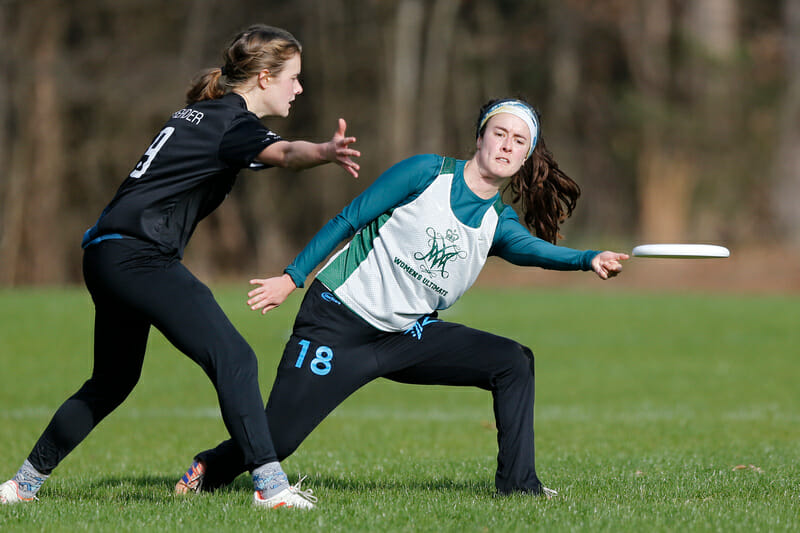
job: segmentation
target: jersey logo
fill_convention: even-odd
[[[328,292],[322,292],[321,295],[322,298],[327,301],[339,305],[341,305],[341,303],[332,293]]]
[[[455,243],[459,238],[457,230],[448,229],[444,234],[437,232],[433,227],[428,227],[425,233],[429,236],[428,241],[429,250],[426,252],[416,252],[413,257],[421,262],[419,269],[434,278],[439,275],[444,279],[448,278],[450,274],[446,269],[448,263],[459,259],[463,259],[467,257],[467,253],[459,248]]]

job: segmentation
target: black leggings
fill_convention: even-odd
[[[177,258],[163,255],[152,245],[133,239],[105,240],[85,249],[83,265],[84,278],[95,305],[94,364],[91,378],[59,408],[29,456],[30,463],[43,474],[49,474],[91,431],[101,420],[119,406],[134,388],[140,376],[150,327],[155,326],[175,346],[200,366],[211,380],[217,391],[223,420],[247,470],[277,459],[263,411],[263,401],[259,389],[256,357],[252,349],[229,321],[208,288],[190,273]]]
[[[423,317],[405,333],[390,333],[377,330],[347,309],[318,280],[308,290],[296,319],[292,336],[286,346],[266,408],[266,412],[279,460],[289,456],[321,421],[351,394],[374,379],[381,377],[403,383],[478,387],[492,392],[498,436],[498,462],[495,482],[498,492],[505,493],[520,491],[540,492],[541,485],[535,470],[533,417],[534,399],[534,357],[529,349],[512,340],[458,324],[441,321],[433,317]],[[203,488],[209,490],[228,484],[245,469],[243,458],[232,441],[225,441],[215,448],[198,454],[197,458],[204,461],[207,467]]]

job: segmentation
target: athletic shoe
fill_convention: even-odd
[[[29,498],[23,498],[19,493],[19,488],[17,482],[13,480],[8,480],[0,486],[0,505],[5,504],[12,504],[32,501],[36,499],[35,497]]]
[[[558,495],[558,492],[543,485],[539,484],[537,487],[533,488],[520,489],[504,492],[497,491],[494,495],[496,497],[502,497],[517,494],[524,494],[534,496],[544,496],[549,500]]]
[[[265,507],[272,509],[284,508],[313,509],[317,500],[311,489],[301,490],[301,484],[305,476],[294,485],[290,486],[271,498],[264,498],[259,490],[254,492],[254,505]]]
[[[558,492],[552,489],[546,487],[542,485],[542,490],[541,494],[543,495],[549,500],[558,495]]]
[[[193,461],[193,463],[175,486],[175,494],[179,495],[183,495],[191,493],[198,493],[201,491],[205,474],[205,463],[196,461]]]

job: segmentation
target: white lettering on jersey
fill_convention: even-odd
[[[200,121],[204,118],[204,113],[189,108],[185,108],[173,113],[172,118],[183,119],[188,121],[193,124],[199,125]]]

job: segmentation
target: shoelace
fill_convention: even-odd
[[[292,492],[313,503],[317,502],[318,498],[313,495],[313,490],[311,489],[301,490],[301,483],[305,480],[307,476],[302,476],[296,484],[289,487]]]

